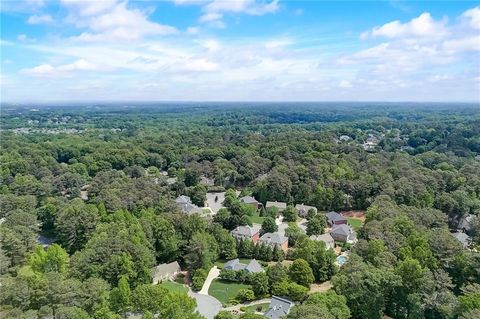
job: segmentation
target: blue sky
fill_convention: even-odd
[[[28,0],[21,1],[1,1],[1,95],[4,102],[33,102],[99,100],[273,101],[480,101],[480,1],[334,1],[230,0],[182,0],[148,1],[107,0],[101,1],[71,0],[53,1]]]

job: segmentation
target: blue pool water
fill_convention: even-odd
[[[336,262],[340,265],[342,265],[347,261],[347,257],[342,255],[340,256],[338,256],[336,260],[338,261]]]

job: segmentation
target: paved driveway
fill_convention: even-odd
[[[216,214],[223,206],[222,204],[225,198],[225,192],[219,192],[217,193],[207,193],[207,205],[210,209],[211,208],[213,214]],[[218,200],[216,202],[215,199],[217,196]]]
[[[220,271],[217,266],[213,266],[210,270],[204,283],[201,290],[198,292],[199,294],[208,295],[208,291],[211,284],[213,280],[219,276],[220,272]]]
[[[222,304],[214,297],[193,292],[190,290],[188,293],[189,296],[195,298],[197,305],[196,309],[200,314],[208,319],[214,319],[215,315],[221,310]]]

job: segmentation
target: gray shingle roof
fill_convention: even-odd
[[[472,222],[474,221],[475,217],[475,215],[469,214],[464,216],[460,219],[460,221],[457,228],[461,229],[470,230],[472,226]]]
[[[171,275],[180,270],[180,267],[177,261],[173,261],[175,262],[161,264],[157,265],[154,270],[154,278],[162,277],[167,275]]]
[[[184,195],[180,195],[182,196],[177,197],[175,201],[180,210],[184,213],[186,213],[190,215],[195,213],[202,214],[203,212],[201,208],[200,208],[196,205],[192,203],[190,197]]]
[[[231,234],[238,235],[251,237],[253,236],[260,231],[261,226],[239,226],[230,232],[233,233]]]
[[[271,244],[282,245],[286,240],[287,242],[288,238],[284,236],[277,232],[273,233],[266,233],[262,236],[260,237],[260,241],[264,243]]]
[[[294,207],[299,211],[302,211],[307,212],[311,209],[312,209],[316,212],[317,212],[317,208],[313,206],[303,205],[305,204],[298,204]]]
[[[286,209],[287,205],[285,202],[269,201],[267,201],[266,204],[266,208],[273,207],[275,207],[281,210],[284,209]]]
[[[175,201],[178,204],[186,204],[191,203],[191,201],[190,197],[184,195],[180,195],[182,196],[177,197]]]
[[[250,196],[245,196],[241,198],[240,197],[240,201],[244,203],[250,204],[251,203],[258,203],[258,202],[254,197]]]
[[[223,268],[226,269],[230,270],[239,271],[244,269],[248,272],[250,273],[254,273],[263,272],[264,271],[261,265],[254,259],[251,260],[248,265],[245,264],[240,262],[238,258],[229,261],[225,264]]]
[[[252,259],[248,265],[247,265],[245,269],[250,273],[255,273],[262,272],[264,271],[262,267],[258,262],[256,259]]]
[[[328,213],[327,212],[326,216],[328,220],[328,221],[332,222],[333,221],[340,221],[344,220],[346,221],[347,219],[338,213],[333,211],[332,211]]]
[[[452,233],[452,234],[463,246],[463,247],[467,248],[470,244],[470,238],[466,233],[460,232]]]
[[[265,311],[264,317],[272,319],[278,319],[284,317],[289,314],[291,307],[295,305],[294,304],[293,302],[287,299],[281,298],[276,296],[272,296],[272,300],[269,308],[266,313]]]
[[[332,229],[330,234],[338,234],[348,236],[352,233],[352,229],[347,225],[343,224],[339,225],[333,227],[335,228]]]
[[[310,236],[310,239],[318,241],[323,241],[327,243],[331,243],[335,241],[329,233],[325,233],[327,234],[315,235]]]
[[[242,263],[241,264],[238,258],[229,261],[226,263],[225,264],[223,268],[225,269],[237,271],[242,270],[246,268],[246,265]]]

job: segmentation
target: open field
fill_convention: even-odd
[[[208,292],[210,296],[214,297],[220,301],[223,305],[227,304],[229,300],[234,299],[237,295],[239,290],[242,289],[251,288],[251,286],[249,285],[226,281],[219,279],[215,279],[211,284]]]
[[[189,289],[185,286],[176,282],[166,281],[159,284],[163,287],[172,292],[187,292],[188,290]]]

